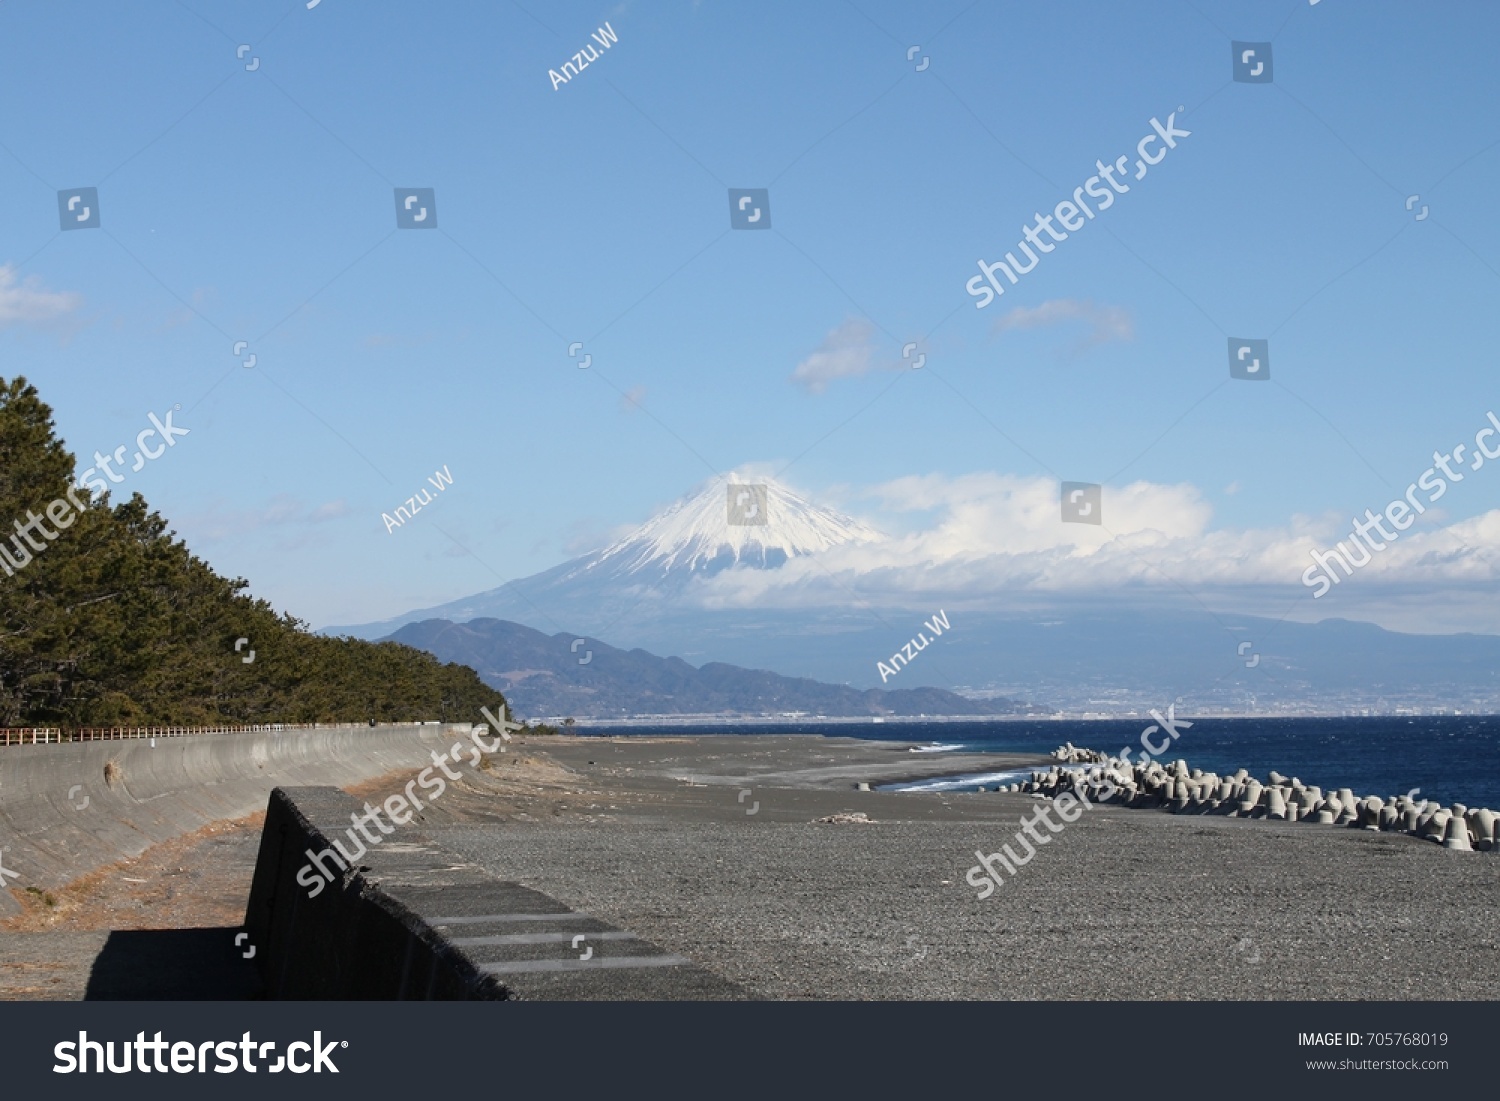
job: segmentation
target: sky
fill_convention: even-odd
[[[1317,599],[1300,579],[1312,549],[1350,540],[1351,518],[1382,509],[1500,410],[1493,321],[1500,292],[1500,219],[1488,188],[1500,168],[1500,75],[1491,58],[1500,16],[1492,4],[1309,0],[992,3],[947,2],[398,4],[367,0],[92,3],[5,0],[0,14],[0,375],[33,381],[84,468],[171,413],[183,436],[114,489],[140,492],[214,568],[314,626],[374,620],[492,588],[601,546],[708,479],[759,471],[895,537],[876,561],[843,560],[917,586],[936,561],[955,585],[1111,592],[1147,584],[1297,619],[1349,616],[1414,631],[1495,630],[1500,559],[1500,463],[1466,474],[1369,568]],[[1119,156],[1127,188],[985,305],[965,285]],[[1059,482],[1102,483],[1102,526],[1059,521]],[[1269,380],[1230,378],[1230,340],[1267,340]],[[64,231],[58,192],[96,187],[98,223]],[[1270,82],[1235,81],[1235,42],[1270,43]],[[731,189],[764,189],[768,228],[733,229]],[[432,188],[431,228],[398,228],[399,190]],[[1155,121],[1182,136],[1137,180],[1138,145]],[[396,528],[383,519],[425,487],[435,500]]]

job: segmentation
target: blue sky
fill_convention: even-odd
[[[948,488],[979,477],[1104,482],[1154,484],[1165,507],[1198,509],[1178,537],[1271,531],[1330,544],[1364,508],[1380,509],[1499,407],[1493,319],[1500,290],[1500,224],[1489,189],[1500,166],[1500,78],[1489,55],[1500,21],[1492,5],[1369,2],[922,3],[400,4],[354,1],[105,4],[9,0],[0,10],[0,372],[33,380],[75,451],[112,450],[172,406],[191,435],[129,480],[214,567],[313,624],[367,621],[490,588],[590,549],[716,473],[772,470],[810,497],[897,532],[921,513],[883,487],[917,477]],[[1173,112],[1190,137],[994,304],[978,310],[963,285],[1031,223]],[[1472,607],[1496,576],[1485,517],[1500,504],[1500,474],[1478,473],[1447,496],[1442,523],[1465,524],[1472,569],[1373,617],[1420,630],[1483,626],[1419,609]],[[1227,337],[1270,339],[1270,383],[1228,380]],[[771,231],[730,230],[727,188],[770,188]],[[1232,82],[1231,40],[1273,41],[1274,83]],[[435,188],[437,231],[396,230],[394,188]],[[60,232],[57,190],[97,186],[102,228]],[[454,485],[398,531],[381,521],[446,465]],[[619,41],[561,88],[549,80],[607,19]],[[792,377],[820,351],[853,372],[810,388]],[[924,368],[900,367],[906,341],[922,343]],[[1289,557],[1282,597],[1304,595]]]

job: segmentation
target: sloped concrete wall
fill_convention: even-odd
[[[407,825],[390,829],[364,821],[369,847],[353,843],[361,803],[341,790],[280,787],[271,793],[244,923],[267,998],[306,1000],[713,1000],[745,998],[746,991],[682,957],[520,884],[503,881]],[[317,877],[308,858],[325,853],[326,881]],[[348,866],[329,848],[337,838],[356,863]]]
[[[237,818],[264,808],[275,786],[351,785],[391,771],[431,763],[430,753],[468,735],[469,723],[220,734],[138,740],[0,748],[0,865],[19,876],[0,876],[8,890],[0,890],[0,916],[20,911],[11,891],[28,887],[53,888],[114,861],[139,855],[151,846],[198,829],[215,820]]]
[[[333,788],[275,788],[270,796],[244,927],[256,949],[255,965],[261,972],[267,998],[308,1000],[391,999],[504,1000],[508,993],[496,979],[483,973],[417,913],[380,889],[380,881],[394,871],[399,881],[414,879],[445,887],[437,911],[462,903],[494,881],[480,869],[436,851],[426,836],[409,829],[363,855],[360,870],[347,869],[338,883],[319,890],[314,898],[294,878],[306,861],[306,851],[321,852],[361,808],[359,801]],[[547,905],[563,911],[563,905],[547,900]],[[374,864],[382,874],[370,875]]]

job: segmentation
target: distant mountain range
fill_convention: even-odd
[[[809,597],[802,607],[783,590],[777,607],[735,596],[765,574],[836,549],[845,557],[889,538],[847,516],[816,506],[772,480],[753,482],[732,477],[689,495],[609,547],[495,589],[376,623],[326,628],[324,633],[379,639],[426,620],[465,622],[488,618],[518,623],[602,654],[623,654],[600,642],[681,658],[679,673],[700,666],[684,693],[704,692],[705,710],[748,706],[756,698],[742,681],[720,698],[711,689],[718,663],[824,682],[828,691],[941,688],[974,699],[994,695],[1084,714],[1140,714],[1178,698],[1198,713],[1356,714],[1413,711],[1500,712],[1500,638],[1490,634],[1411,635],[1337,618],[1313,624],[1208,609],[1191,598],[1156,592],[1112,591],[1106,604],[1081,593],[1054,599],[1024,591],[983,605],[964,592],[882,592],[876,583],[836,605]],[[606,706],[575,667],[544,665],[556,681],[544,712],[562,713]],[[892,680],[880,670],[937,610],[945,608],[952,626]],[[644,681],[638,690],[615,684],[609,707],[664,709],[665,682]],[[523,682],[491,679],[528,668],[511,656],[475,654],[476,668],[495,686],[524,693]],[[853,708],[851,700],[789,703],[765,687],[764,709]],[[951,709],[921,701],[917,712]],[[447,660],[470,659],[434,649]]]
[[[659,657],[640,649],[626,651],[569,634],[549,636],[520,624],[484,618],[460,624],[438,619],[405,625],[391,640],[429,652],[444,662],[456,662],[473,668],[486,684],[503,691],[516,713],[534,718],[625,718],[637,716],[710,715],[726,718],[793,716],[856,717],[987,717],[1038,714],[1048,711],[1004,698],[973,700],[931,686],[888,691],[858,689],[713,662],[696,668],[677,657]]]

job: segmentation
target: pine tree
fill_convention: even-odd
[[[0,726],[37,725],[85,726],[414,720],[480,721],[480,708],[502,706],[505,700],[467,667],[440,663],[430,655],[403,645],[313,636],[304,623],[246,595],[247,580],[223,578],[190,552],[138,493],[118,504],[78,488],[73,496],[86,505],[42,550],[32,550],[19,535],[0,546],[31,553],[31,560],[0,580]],[[0,382],[0,525],[0,540],[56,500],[67,500],[76,463],[56,434],[51,411],[24,378]],[[256,658],[247,665],[233,647],[238,638],[249,638]]]

